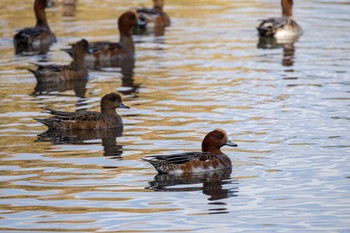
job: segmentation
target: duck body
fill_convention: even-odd
[[[75,44],[73,47],[73,62],[69,65],[44,65],[34,64],[38,66],[37,70],[27,69],[33,73],[36,78],[38,82],[49,83],[57,83],[69,81],[78,81],[86,79],[88,76],[88,71],[84,60],[85,54],[89,53],[88,46],[89,46],[87,41],[83,39]]]
[[[51,130],[65,131],[84,130],[99,130],[106,129],[123,128],[123,123],[122,119],[115,110],[117,108],[130,108],[123,104],[120,96],[116,93],[111,93],[104,96],[101,100],[101,112],[89,111],[68,112],[62,111],[57,110],[47,109],[53,117],[44,119],[40,119],[34,118],[39,122],[47,126]]]
[[[195,173],[212,172],[212,171],[224,169],[232,167],[231,159],[225,154],[221,152],[220,148],[225,145],[232,146],[238,146],[227,139],[227,135],[225,131],[221,129],[217,129],[208,133],[203,140],[202,145],[202,152],[190,152],[178,154],[168,155],[159,155],[149,156],[143,159],[153,165],[157,172],[163,174],[172,174],[177,175],[191,173]]]
[[[178,154],[161,156],[163,155],[150,156],[146,161],[152,164],[159,173],[164,174],[162,173],[169,174],[178,175],[184,173],[203,173],[218,170],[224,169],[232,166],[230,158],[225,154],[216,155],[216,154],[208,152],[190,152],[186,153]]]
[[[98,112],[90,111],[69,112],[53,110],[51,109],[47,109],[50,114],[54,115],[54,117],[45,119],[35,119],[38,121],[48,126],[50,130],[61,130],[65,131],[84,130],[88,130],[92,129],[97,130],[114,128],[118,128],[122,127],[123,123],[121,118],[118,114],[112,115],[106,115]]]
[[[45,9],[47,5],[47,0],[35,0],[34,5],[34,10],[36,18],[36,23],[35,27],[29,27],[21,29],[16,33],[13,40],[16,51],[16,54],[29,51],[44,49],[48,49],[49,45],[57,41],[56,36],[52,33],[48,24],[46,16]]]
[[[264,20],[259,24],[257,28],[259,36],[264,37],[274,37],[277,39],[281,39],[297,37],[302,34],[302,27],[298,24],[293,16],[292,11],[293,0],[281,0],[282,13],[282,17],[269,18]]]
[[[301,35],[302,34],[302,30],[300,26],[293,18],[287,17],[281,17],[279,18],[270,18],[263,20],[257,28],[260,37],[261,36],[271,36],[277,38],[275,39],[280,39],[292,37]]]
[[[151,26],[148,25],[152,24],[153,25],[155,29],[163,28],[170,26],[171,22],[170,18],[164,10],[163,11],[164,5],[164,0],[153,0],[153,8],[148,8],[144,7],[140,8],[137,9],[138,20],[137,27],[135,27],[134,33],[137,34],[141,34],[146,31],[146,29]]]

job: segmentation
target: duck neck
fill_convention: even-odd
[[[217,155],[223,154],[221,150],[219,149],[221,148],[210,146],[211,145],[204,142],[206,141],[203,141],[202,146],[202,152],[208,152],[213,153]]]
[[[116,110],[113,108],[109,108],[102,106],[102,103],[101,105],[101,113],[107,115],[112,116],[116,115]]]
[[[87,68],[85,62],[85,54],[83,53],[74,53],[73,58],[73,62],[75,66],[76,70],[86,70]]]
[[[119,42],[121,46],[125,49],[127,54],[129,55],[133,55],[135,50],[133,39],[131,35],[131,33],[129,29],[128,31],[129,34],[127,34],[121,33],[120,37],[120,41]]]
[[[291,17],[293,16],[292,12],[293,0],[281,0],[282,11],[282,15],[285,17]]]
[[[154,0],[153,5],[153,9],[157,11],[163,11],[164,1],[162,0]]]
[[[44,27],[48,29],[49,29],[49,25],[48,25],[45,11],[45,7],[44,7],[40,4],[40,0],[36,0],[34,6],[34,10],[37,22],[36,25],[38,27]]]
[[[163,12],[163,6],[154,6],[153,9],[157,12]]]

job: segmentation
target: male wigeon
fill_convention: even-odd
[[[216,129],[208,133],[204,138],[202,142],[202,152],[192,152],[170,155],[160,155],[148,156],[142,159],[152,164],[159,173],[174,174],[181,174],[203,172],[208,172],[223,169],[229,168],[232,166],[230,158],[219,149],[225,145],[229,146],[236,147],[237,145],[229,140],[225,131],[221,129]]]
[[[263,20],[257,28],[258,32],[260,36],[273,36],[278,39],[281,38],[281,39],[286,38],[296,37],[302,34],[302,30],[298,23],[295,20],[292,13],[293,0],[281,0],[282,12],[282,17],[278,18],[270,18]]]
[[[89,111],[68,112],[49,109],[45,109],[54,116],[50,118],[43,119],[33,118],[44,125],[48,126],[49,130],[66,130],[70,131],[79,130],[96,130],[107,129],[122,128],[123,124],[121,116],[116,113],[116,108],[130,108],[123,104],[121,97],[119,94],[112,92],[112,93],[105,95],[101,100],[100,106],[101,112]]]
[[[156,27],[166,27],[170,25],[170,18],[164,10],[163,11],[164,5],[164,0],[153,0],[153,8],[141,8],[137,9],[138,16],[138,22],[137,26],[140,27],[146,27],[148,23],[154,23],[155,28]]]
[[[69,65],[43,65],[35,64],[39,68],[36,70],[28,69],[28,71],[32,72],[35,76],[38,82],[56,82],[56,83],[68,81],[76,81],[86,79],[88,76],[88,71],[85,62],[84,57],[89,51],[89,46],[87,40],[83,39],[74,44],[73,49],[73,62]]]
[[[15,34],[14,39],[14,45],[17,53],[30,50],[40,49],[41,46],[45,45],[49,45],[56,42],[56,36],[52,33],[48,24],[46,16],[45,9],[47,5],[47,0],[35,0],[34,5],[34,10],[36,18],[36,23],[35,27],[24,28],[20,30]]]
[[[119,17],[118,22],[119,29],[120,33],[120,38],[119,43],[102,41],[103,42],[93,42],[89,43],[89,47],[92,51],[92,53],[85,56],[85,60],[90,64],[90,62],[94,62],[97,67],[100,61],[106,61],[125,58],[132,57],[134,56],[135,50],[134,43],[131,32],[132,28],[137,25],[137,17],[135,13],[130,11],[124,13]],[[62,49],[66,52],[72,56],[72,49]]]

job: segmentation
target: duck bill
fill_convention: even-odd
[[[225,145],[233,147],[237,147],[238,145],[228,140],[225,144]]]
[[[120,103],[119,108],[123,108],[130,109],[130,107],[122,103]]]

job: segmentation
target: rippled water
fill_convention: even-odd
[[[59,39],[46,56],[15,56],[12,41],[15,29],[34,24],[31,1],[24,1],[18,6],[9,0],[1,0],[0,5],[0,73],[1,213],[0,228],[2,232],[113,232],[117,231],[142,232],[170,231],[223,232],[294,232],[299,231],[350,232],[350,123],[350,58],[350,5],[348,1],[315,0],[295,2],[295,14],[304,30],[304,35],[294,44],[278,44],[273,49],[259,44],[255,29],[259,19],[280,14],[278,1],[204,1],[167,0],[166,10],[172,19],[172,26],[166,29],[163,36],[145,35],[135,36],[137,55],[134,69],[107,68],[90,72],[90,80],[77,86],[64,85],[47,87],[36,86],[36,80],[26,69],[31,67],[30,62],[46,61],[63,64],[71,62],[69,56],[59,50],[69,43],[84,38],[91,40],[119,40],[115,21],[122,12],[135,6],[149,5],[152,1],[97,1],[79,0],[75,11],[68,11],[59,5],[48,10],[49,23]],[[112,91],[119,91],[131,109],[119,110],[125,124],[123,135],[77,135],[73,138],[43,138],[39,136],[46,128],[32,119],[46,116],[41,107],[72,111],[79,109],[98,110],[100,97]],[[234,162],[232,173],[226,172],[204,176],[176,177],[158,176],[151,166],[139,159],[145,156],[198,150],[203,137],[208,131],[219,127],[225,129],[230,139],[238,144],[238,148],[222,148]]]

